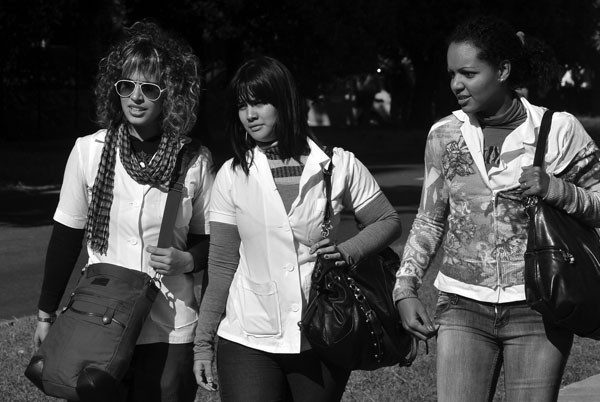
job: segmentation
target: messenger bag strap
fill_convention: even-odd
[[[188,152],[188,144],[185,144],[180,151],[175,165],[174,172],[178,172],[178,178],[170,185],[165,206],[157,247],[162,248],[167,248],[172,246],[172,243],[174,227],[183,194],[185,178],[188,170],[189,158],[184,157]],[[182,163],[185,158],[186,163]]]
[[[551,125],[552,116],[554,112],[550,110],[546,110],[542,118],[537,142],[536,149],[533,166],[542,166],[544,161],[544,157],[546,152],[546,148],[547,140]]]

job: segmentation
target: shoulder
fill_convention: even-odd
[[[429,131],[429,136],[441,135],[443,134],[460,132],[461,127],[468,119],[467,115],[459,111],[446,116],[440,119],[434,123],[431,127]]]

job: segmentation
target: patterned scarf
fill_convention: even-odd
[[[120,160],[128,174],[138,183],[144,185],[150,184],[166,190],[171,183],[173,170],[176,162],[179,149],[179,140],[168,136],[162,136],[156,153],[149,163],[139,159],[132,151],[129,132],[125,125],[116,130],[108,130],[102,152],[96,178],[94,184],[86,224],[86,238],[93,251],[106,255],[108,246],[110,210],[113,203],[114,173],[117,149],[119,149]]]

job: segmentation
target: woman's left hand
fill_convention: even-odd
[[[335,261],[335,266],[347,266],[348,264],[344,259],[341,253],[337,248],[337,244],[328,238],[319,241],[312,245],[310,249],[310,254],[322,255],[325,260]]]
[[[524,190],[523,193],[526,196],[536,196],[545,197],[548,191],[550,178],[546,172],[539,166],[534,167],[529,165],[528,167],[524,167],[520,178],[519,179],[520,187]]]
[[[179,250],[173,247],[165,248],[161,248],[152,246],[148,246],[145,250],[151,254],[149,265],[158,273],[164,276],[170,276],[188,273],[193,271],[194,265],[194,261],[191,253]]]

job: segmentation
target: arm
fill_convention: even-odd
[[[430,133],[425,153],[425,174],[419,210],[414,221],[405,246],[401,264],[396,276],[396,283],[392,294],[401,318],[403,327],[409,332],[418,338],[423,340],[427,339],[435,334],[436,329],[426,309],[417,296],[417,290],[422,283],[422,279],[434,256],[442,240],[447,216],[449,191],[443,176],[442,159],[442,151],[436,151],[436,140]]]
[[[214,180],[214,172],[211,154],[205,147],[201,147],[197,159],[189,169],[188,176],[194,176],[191,180],[199,184],[193,196],[193,213],[189,225],[189,230],[187,238],[187,250],[180,250],[174,247],[162,248],[148,246],[147,251],[152,254],[150,258],[150,266],[162,275],[174,275],[199,272],[207,267],[209,238],[208,234],[208,210],[211,190]]]
[[[600,151],[592,141],[587,146],[587,147],[579,152],[567,170],[563,172],[556,177],[550,175],[549,182],[548,191],[544,199],[549,204],[562,209],[578,218],[583,222],[594,227],[600,227]]]
[[[591,226],[600,227],[600,151],[578,120],[571,115],[560,112],[553,120],[556,135],[550,136],[547,141],[556,141],[551,145],[558,150],[555,154],[546,154],[546,162],[548,166],[544,169],[537,167],[524,167],[519,181],[525,196],[537,195],[543,198],[548,204],[565,211]]]
[[[74,267],[81,251],[84,233],[84,229],[74,229],[56,222],[55,222],[48,247],[45,264],[44,275],[40,297],[38,303],[38,316],[44,319],[54,318],[59,304],[69,280]],[[47,335],[52,322],[38,322],[34,335],[34,348],[37,350]]]
[[[208,285],[201,304],[195,338],[194,355],[194,370],[198,384],[207,390],[212,390],[212,362],[214,358],[214,342],[220,321],[225,312],[229,289],[239,262],[239,249],[241,240],[236,226],[217,222],[211,222],[211,238],[208,261]]]
[[[380,250],[391,243],[400,236],[402,228],[400,218],[398,214],[382,192],[378,194],[375,198],[364,207],[356,212],[356,217],[360,224],[366,226],[359,233],[346,241],[338,245],[338,249],[346,262],[351,265],[363,259],[367,256]]]

